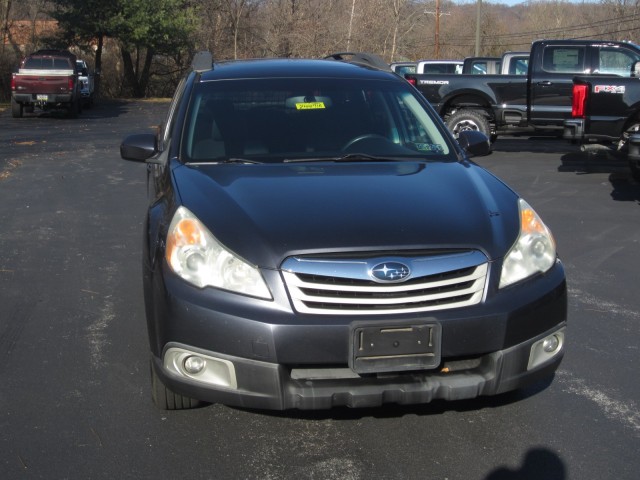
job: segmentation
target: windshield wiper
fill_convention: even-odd
[[[252,160],[240,158],[217,158],[209,160],[199,160],[186,162],[186,164],[194,166],[195,165],[201,165],[224,164],[262,164],[263,162]]]
[[[259,161],[241,158],[223,158],[225,159],[216,160],[216,163],[220,163],[229,164],[233,163],[240,164],[259,164],[264,163]]]

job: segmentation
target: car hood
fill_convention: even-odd
[[[226,247],[253,264],[266,268],[278,268],[285,257],[298,254],[365,251],[385,251],[396,254],[402,250],[441,248],[479,248],[491,259],[503,256],[517,237],[519,226],[517,195],[487,171],[471,163],[388,162],[384,163],[318,163],[243,165],[230,164],[182,165],[172,171],[180,202],[195,214]]]

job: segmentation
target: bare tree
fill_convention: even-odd
[[[224,0],[223,4],[231,26],[232,31],[233,49],[233,58],[238,59],[238,40],[241,24],[246,13],[246,11],[248,0]]]
[[[197,26],[188,42],[197,48],[211,50],[216,59],[276,56],[281,57],[319,57],[338,51],[368,51],[378,54],[389,61],[428,58],[434,53],[435,23],[432,16],[424,13],[435,9],[435,0],[188,0],[188,6],[198,9]],[[540,38],[596,38],[617,40],[636,38],[640,32],[640,0],[604,0],[576,3],[569,0],[529,0],[511,7],[488,0],[482,4],[481,54],[498,56],[505,51],[527,49],[533,40]],[[450,0],[439,0],[440,14],[439,48],[441,57],[462,59],[475,53],[476,1],[454,2]],[[46,41],[36,28],[36,22],[47,18],[51,0],[0,0],[0,25],[5,39],[10,35],[12,23],[18,21],[31,26],[31,36],[27,50],[45,46]],[[186,68],[188,52],[176,54],[152,55],[149,60],[155,65],[149,68],[151,94],[168,92],[166,77],[171,84],[176,78],[171,72]],[[9,66],[21,51],[10,40],[2,46],[2,85],[7,84]],[[123,77],[122,60],[118,55],[109,55],[102,69],[113,73],[114,79]],[[107,93],[117,95],[127,91],[114,80]],[[139,0],[123,0],[130,5]],[[4,88],[0,93],[6,97],[8,89]],[[114,42],[107,34],[104,41]]]

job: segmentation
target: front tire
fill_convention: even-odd
[[[449,129],[456,139],[461,131],[475,130],[485,134],[488,138],[492,139],[491,128],[487,118],[482,111],[474,109],[461,109],[450,115],[446,120],[446,124]]]
[[[152,399],[155,406],[162,410],[182,410],[194,408],[204,405],[204,402],[174,392],[164,385],[156,372],[152,361],[150,367],[151,379]]]

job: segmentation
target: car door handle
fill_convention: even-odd
[[[537,83],[538,86],[549,86],[553,85],[553,82],[549,81],[542,81]]]

